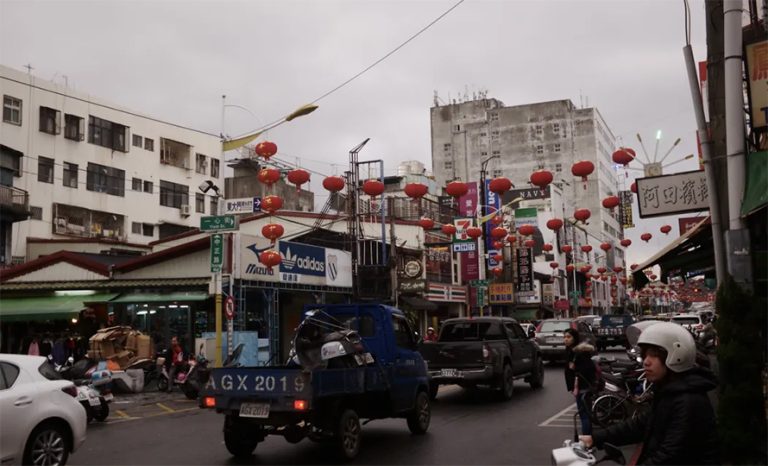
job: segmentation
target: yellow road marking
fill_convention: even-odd
[[[176,413],[180,413],[195,410],[200,410],[199,406],[193,408],[188,408],[170,411],[164,412],[154,413],[143,416],[146,418],[159,416],[171,414]]]
[[[172,413],[177,411],[173,409],[164,404],[160,403],[156,403],[156,405],[168,413]]]

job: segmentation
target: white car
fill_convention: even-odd
[[[82,445],[86,437],[86,412],[76,398],[77,390],[71,381],[63,380],[44,357],[8,354],[0,354],[0,429],[0,463],[47,465],[65,465],[69,455]]]
[[[698,336],[700,332],[704,329],[705,323],[702,317],[698,314],[679,314],[671,317],[671,322],[678,324],[689,330],[694,336]]]

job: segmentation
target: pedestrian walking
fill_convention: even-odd
[[[569,328],[564,331],[564,343],[566,350],[565,383],[568,391],[574,395],[581,423],[581,431],[583,435],[591,435],[592,428],[589,410],[589,403],[586,401],[596,384],[596,369],[591,357],[595,350],[594,346],[586,342],[581,342],[579,333],[575,329]]]
[[[600,449],[605,442],[619,446],[643,442],[636,464],[673,465],[692,465],[719,464],[719,452],[715,413],[706,393],[717,386],[716,378],[709,370],[696,365],[696,346],[693,336],[678,324],[666,322],[652,325],[644,330],[638,338],[646,379],[654,384],[654,394],[652,410],[604,429],[597,429],[594,434],[579,437],[588,448],[595,444]]]
[[[427,330],[424,340],[426,342],[437,342],[438,338],[438,336],[433,327],[428,327]]]

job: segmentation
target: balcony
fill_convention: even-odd
[[[29,194],[24,190],[10,186],[0,185],[0,210],[2,213],[0,216],[4,220],[9,220],[15,222],[25,220],[29,217],[30,213],[29,202]]]
[[[190,162],[192,153],[191,146],[180,142],[165,138],[160,138],[160,163],[188,170],[191,166]]]

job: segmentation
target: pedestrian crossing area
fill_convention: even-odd
[[[573,429],[574,423],[574,416],[578,417],[578,412],[575,402],[573,404],[560,411],[538,425],[541,427],[547,427],[566,428]]]

